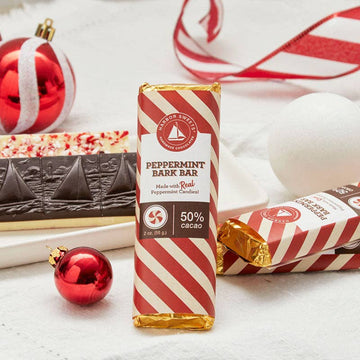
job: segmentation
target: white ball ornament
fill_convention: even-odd
[[[360,109],[356,104],[344,97],[328,93],[314,93],[300,97],[286,106],[272,127],[269,138],[269,158],[273,169],[278,178],[289,191],[296,195],[301,196],[360,181]]]

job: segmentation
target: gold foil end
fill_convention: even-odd
[[[223,256],[226,250],[226,248],[223,244],[218,241],[217,242],[217,253],[216,270],[216,274],[219,275],[223,275],[224,273],[223,264],[224,266],[223,260]]]
[[[237,254],[252,265],[260,267],[266,267],[271,266],[272,261],[271,256],[267,242],[255,231],[247,225],[236,219],[228,219],[222,226],[218,232],[218,240],[228,248]]]
[[[133,317],[134,324],[136,327],[157,328],[179,329],[194,330],[209,330],[213,325],[214,321],[214,317],[208,315],[188,314],[181,314],[163,313],[158,314],[146,314],[138,315]]]
[[[211,91],[216,92],[220,94],[221,92],[221,87],[220,83],[216,82],[212,84],[205,85],[201,84],[165,84],[151,85],[145,82],[141,85],[139,89],[139,93],[141,93],[149,91],[169,91],[188,90],[192,90]]]
[[[140,85],[139,89],[139,93],[140,93],[144,92],[148,90],[148,88],[151,88],[152,87],[149,83],[145,82],[141,85]]]
[[[221,84],[217,82],[215,82],[212,85],[212,89],[210,90],[216,92],[220,94],[221,92]]]

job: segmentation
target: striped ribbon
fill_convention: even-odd
[[[184,15],[192,0],[185,0],[175,28],[173,39],[175,52],[180,63],[191,73],[197,77],[209,81],[223,80],[228,81],[238,81],[244,78],[291,79],[332,79],[356,72],[360,67],[360,7],[357,7],[329,15],[311,26],[283,45],[252,65],[246,68],[229,62],[212,55],[190,35],[184,24]],[[200,22],[201,26],[205,29],[208,43],[212,41],[218,36],[222,26],[223,14],[223,8],[221,0],[210,0],[210,9],[208,13]]]

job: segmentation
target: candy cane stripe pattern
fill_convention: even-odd
[[[218,243],[218,262],[217,273],[220,275],[239,275],[260,274],[289,273],[321,271],[333,271],[359,269],[360,267],[360,253],[351,253],[345,254],[335,253],[331,254],[327,253],[321,253],[306,257],[304,259],[288,263],[288,264],[277,266],[270,268],[262,268],[250,265],[233,252],[227,249],[222,245]]]
[[[219,230],[218,240],[253,265],[263,267],[285,265],[321,252],[353,244],[360,238],[360,190],[358,184],[351,184],[334,189],[310,195],[269,208],[254,211],[226,221]]]
[[[152,85],[145,84],[141,87],[138,100],[138,151],[136,213],[135,267],[133,319],[136,326],[143,327],[177,328],[206,330],[211,328],[215,318],[216,237],[219,152],[219,126],[220,86],[216,83],[212,85]]]
[[[182,66],[195,76],[210,81],[238,81],[244,78],[291,79],[332,79],[356,72],[360,67],[360,7],[354,8],[329,15],[311,26],[283,45],[249,67],[245,67],[227,62],[211,54],[197,42],[195,38],[191,36],[191,31],[184,26],[184,15],[188,10],[189,5],[193,0],[185,0],[182,7],[175,29],[173,38],[175,53]],[[199,21],[206,33],[208,42],[213,41],[218,35],[221,29],[223,18],[223,6],[221,0],[209,0],[210,9],[206,16]]]

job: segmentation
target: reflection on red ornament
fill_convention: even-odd
[[[57,289],[64,298],[71,302],[82,305],[88,305],[96,302],[104,298],[110,290],[112,283],[112,268],[108,259],[101,253],[93,248],[83,247],[79,247],[68,251],[63,247],[59,247],[52,251],[49,261],[55,268],[54,278]]]

